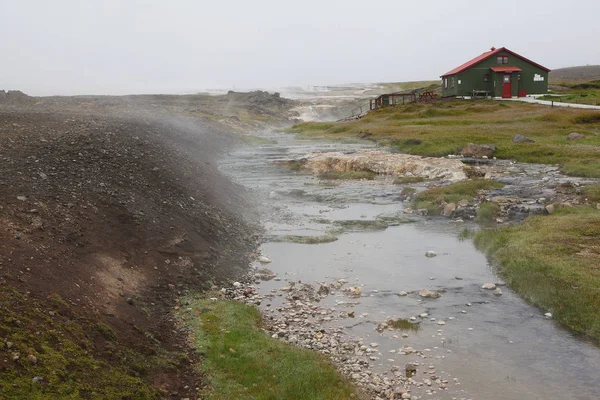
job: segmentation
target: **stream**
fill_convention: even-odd
[[[344,337],[359,339],[370,347],[368,370],[386,377],[394,365],[404,370],[406,363],[416,362],[418,366],[414,380],[427,383],[411,388],[412,398],[445,399],[515,400],[530,399],[574,399],[587,400],[600,398],[600,351],[597,346],[575,336],[544,315],[545,311],[530,306],[501,281],[482,253],[476,250],[471,240],[460,236],[465,228],[478,229],[474,224],[445,218],[413,216],[403,219],[403,210],[409,206],[398,198],[402,186],[394,185],[391,177],[379,177],[372,181],[322,181],[307,173],[291,171],[275,165],[274,161],[299,158],[305,154],[318,151],[336,151],[349,152],[377,146],[369,142],[332,142],[300,139],[291,135],[273,132],[260,134],[269,143],[239,148],[220,165],[223,171],[254,194],[260,204],[262,220],[269,238],[280,238],[289,235],[322,237],[335,233],[337,240],[329,243],[309,244],[268,240],[261,246],[261,253],[273,260],[268,266],[278,277],[255,286],[261,295],[269,297],[259,305],[265,315],[276,315],[286,299],[280,288],[298,281],[315,285],[348,281],[344,286],[360,286],[361,295],[357,298],[348,297],[341,288],[320,300],[319,307],[328,307],[336,311],[322,323],[343,331]],[[552,170],[557,180],[562,177],[547,166],[532,166],[515,174],[520,179],[506,178],[507,182],[526,184],[542,179]],[[376,330],[378,324],[398,317],[411,321],[416,328],[404,331]],[[366,229],[360,225],[341,230],[339,221],[370,221],[393,220],[386,229]],[[417,292],[423,289],[442,291],[441,298],[422,298]],[[487,282],[499,284],[502,296],[481,288]],[[419,350],[421,355],[403,354],[400,350],[408,346]],[[434,377],[448,383],[441,386],[428,384]],[[340,313],[349,315],[352,310],[352,318],[338,318]],[[508,184],[504,192],[514,191],[515,187]],[[425,257],[430,250],[438,256]],[[408,295],[398,296],[402,290]]]

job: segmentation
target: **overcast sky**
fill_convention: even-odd
[[[575,65],[600,64],[600,0],[505,0],[499,1],[477,0],[304,0],[300,1],[272,0],[56,0],[50,1],[0,0],[0,89],[19,89],[31,95],[73,94],[187,93],[209,88],[271,88],[294,85],[316,85],[358,82],[390,82],[433,79],[493,46],[506,47],[552,69]]]

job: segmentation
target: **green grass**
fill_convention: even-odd
[[[558,207],[552,215],[531,217],[519,225],[482,231],[475,236],[475,245],[486,253],[500,265],[499,271],[511,287],[528,301],[537,306],[552,313],[555,319],[578,333],[600,340],[600,211],[590,207],[576,207],[564,208]]]
[[[456,203],[462,200],[472,201],[482,191],[504,187],[502,183],[491,180],[474,179],[472,180],[458,182],[445,186],[431,188],[421,192],[416,195],[414,201],[414,208],[419,209],[427,209],[430,215],[435,215],[440,213],[440,205],[443,201],[447,203]]]
[[[426,179],[422,177],[417,177],[405,176],[403,177],[399,177],[394,180],[393,183],[398,185],[403,184],[419,183],[427,181],[426,180]]]
[[[342,172],[325,172],[318,175],[319,179],[330,180],[358,180],[363,179],[370,180],[374,180],[377,175],[376,173],[368,171],[346,171]]]
[[[213,302],[193,297],[185,298],[194,312],[180,313],[183,323],[194,332],[191,338],[194,342],[198,352],[203,355],[203,360],[199,367],[210,383],[212,389],[203,393],[204,398],[215,400],[244,399],[308,399],[323,400],[348,399],[354,396],[354,388],[335,369],[325,357],[311,351],[292,346],[270,337],[260,330],[261,319],[260,312],[255,308],[234,302],[221,300]]]
[[[417,323],[413,323],[408,320],[404,319],[396,319],[394,320],[390,320],[387,322],[389,326],[395,329],[401,330],[404,331],[411,331],[416,332],[420,330],[420,325]]]
[[[317,244],[330,243],[338,240],[338,238],[331,234],[324,234],[326,235],[314,236],[294,235],[290,235],[278,236],[274,237],[269,241],[276,242],[284,242],[304,244]]]
[[[493,224],[500,214],[500,205],[493,203],[482,203],[477,211],[476,222],[483,225],[488,225]]]
[[[565,108],[560,109],[541,105],[515,102],[452,100],[428,105],[420,103],[383,108],[369,113],[359,120],[337,123],[305,123],[294,125],[289,131],[305,137],[325,137],[329,139],[348,137],[360,138],[366,136],[380,144],[406,153],[427,156],[445,156],[449,154],[458,154],[468,143],[497,145],[495,156],[501,159],[512,159],[523,162],[560,165],[563,171],[572,176],[600,177],[600,111]],[[531,137],[536,143],[513,144],[512,139],[516,133]],[[585,139],[578,141],[567,141],[566,136],[572,132],[579,132],[585,135]]]
[[[334,221],[333,225],[340,227],[343,231],[356,231],[379,230],[384,230],[388,227],[388,223],[382,220],[341,220],[339,221]]]
[[[582,189],[582,198],[587,201],[591,203],[600,203],[600,184],[594,184],[586,186]]]

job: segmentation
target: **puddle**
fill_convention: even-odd
[[[511,400],[556,398],[586,400],[600,398],[600,350],[594,345],[575,337],[552,321],[544,318],[543,312],[527,304],[507,287],[502,286],[502,296],[481,288],[485,282],[502,283],[481,253],[476,250],[469,238],[476,227],[471,224],[404,215],[399,195],[405,185],[394,184],[392,178],[378,177],[373,180],[324,182],[308,174],[279,167],[272,162],[296,158],[315,151],[350,152],[375,146],[368,143],[333,143],[296,139],[288,134],[263,134],[269,142],[257,146],[239,149],[222,163],[222,170],[254,193],[261,207],[262,219],[271,240],[263,244],[260,251],[273,260],[268,266],[279,278],[260,283],[259,291],[266,295],[293,281],[306,283],[335,282],[343,278],[349,286],[360,287],[360,298],[350,299],[340,290],[321,300],[321,304],[350,314],[353,318],[332,318],[327,325],[341,328],[349,337],[362,338],[365,343],[377,342],[377,356],[371,363],[371,370],[385,374],[393,364],[404,368],[407,363],[424,361],[412,355],[399,354],[398,349],[408,346],[422,351],[439,374],[449,381],[448,388],[428,395],[423,392],[414,392],[419,397],[435,399],[454,399]],[[523,181],[531,189],[548,170],[544,165],[531,167],[535,177],[528,177],[528,170],[519,165],[514,167],[518,178],[506,178],[505,192],[518,189],[510,185]],[[260,305],[265,313],[272,313],[284,300],[274,295],[271,300]],[[392,320],[398,321],[398,329],[378,331],[377,325]],[[423,298],[418,292],[424,289],[441,292],[440,298]],[[418,381],[427,378],[420,369],[415,376]],[[426,252],[435,252],[435,257],[425,257]]]

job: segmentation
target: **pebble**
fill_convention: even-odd
[[[495,292],[494,290],[494,295],[501,296],[503,294],[501,289],[500,288],[496,288]]]
[[[260,263],[267,264],[272,262],[272,260],[268,257],[264,256],[260,256],[258,260]]]
[[[425,256],[429,258],[436,257],[437,255],[438,254],[434,251],[430,250],[425,253]]]
[[[492,290],[496,289],[496,285],[493,283],[484,283],[481,288],[487,290]]]

